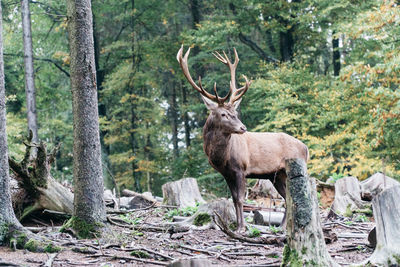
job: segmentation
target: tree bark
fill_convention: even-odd
[[[132,161],[132,174],[135,184],[135,189],[138,193],[142,191],[140,181],[140,172],[137,172],[138,166],[136,156],[137,158],[137,144],[136,127],[137,129],[136,120],[137,122],[136,115],[136,105],[135,101],[131,101],[131,126],[130,137],[132,154],[134,158]],[[135,48],[135,17],[132,15],[131,20],[132,39],[131,48],[132,58],[131,56],[132,71],[130,77],[129,92],[132,97],[135,93],[135,89],[133,80],[137,62],[136,63]],[[132,12],[135,13],[135,0],[131,0],[131,4]]]
[[[74,129],[74,145],[73,149],[74,161],[74,181],[75,185],[74,198],[74,215],[79,219],[91,224],[103,222],[106,218],[105,207],[103,197],[103,180],[100,141],[99,131],[97,94],[93,36],[91,0],[68,0],[67,4],[68,24],[69,39],[71,62],[71,82],[73,101]]]
[[[27,111],[28,132],[32,130],[33,136],[32,141],[37,144],[38,141],[38,128],[37,124],[36,101],[36,92],[34,78],[33,53],[32,43],[31,22],[30,12],[29,5],[29,0],[21,0],[21,12],[22,18],[23,38],[24,52],[25,74],[26,105]],[[36,152],[37,151],[33,150],[32,156],[35,156]]]
[[[9,183],[10,181],[9,173],[8,154],[8,150],[6,128],[6,110],[5,95],[4,72],[3,47],[2,29],[2,17],[1,0],[0,2],[0,245],[4,245],[6,243],[9,232],[10,227],[18,228],[22,228],[22,226],[16,218],[12,206]]]
[[[400,207],[398,204],[400,201],[400,186],[394,186],[384,191],[375,197],[372,202],[373,208],[373,213],[376,224],[376,249],[369,259],[364,262],[360,266],[386,266],[398,266],[400,263],[400,227],[399,229],[400,221]]]
[[[179,151],[178,140],[179,142],[178,135],[178,118],[177,101],[177,97],[175,85],[175,81],[171,83],[171,88],[168,90],[171,90],[170,101],[170,119],[172,134],[172,138],[173,148],[174,158],[178,158],[179,156]]]
[[[314,178],[308,178],[306,166],[304,161],[300,159],[288,159],[285,163],[286,172],[288,176],[286,190],[287,216],[287,244],[284,249],[283,256],[283,266],[339,266],[331,258],[327,251],[319,215],[318,202],[316,194],[316,187]]]
[[[332,60],[334,76],[339,76],[341,67],[340,58],[341,56],[339,48],[339,39],[333,36],[332,37],[332,50],[333,48],[332,56]]]

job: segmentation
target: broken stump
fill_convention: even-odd
[[[283,254],[283,266],[339,266],[332,259],[329,254],[326,247],[320,219],[316,189],[315,180],[307,175],[306,163],[301,159],[289,159],[285,161],[285,167],[287,175],[286,197],[287,205],[287,235],[287,243],[285,246]]]
[[[332,205],[332,209],[335,213],[346,216],[346,217],[350,217],[354,211],[364,209],[368,206],[367,203],[361,200],[361,187],[359,182],[356,177],[346,177],[338,180],[335,184],[335,197],[334,201]]]
[[[362,263],[363,266],[396,266],[400,265],[400,227],[399,229],[400,221],[400,206],[397,204],[400,203],[400,186],[394,186],[377,195],[372,201],[373,213],[376,224],[376,247],[369,259]]]
[[[162,186],[163,198],[163,202],[168,205],[176,206],[180,208],[191,206],[196,206],[196,203],[203,203],[205,202],[200,194],[196,178],[185,178],[180,180],[172,182],[167,183]]]
[[[361,195],[362,199],[369,200],[371,200],[377,195],[386,189],[388,189],[394,186],[396,186],[400,185],[400,183],[394,179],[379,172],[371,176],[367,179],[361,182]]]

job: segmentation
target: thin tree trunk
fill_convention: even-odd
[[[339,76],[341,67],[340,58],[341,56],[339,48],[339,39],[332,36],[332,47],[333,51],[332,56],[332,60],[333,66],[334,76]]]
[[[137,62],[136,63],[135,50],[135,20],[134,16],[131,17],[132,39],[131,47],[132,57],[132,70],[129,87],[129,92],[131,96],[135,93],[133,78]],[[135,129],[137,128],[136,121],[136,106],[134,100],[131,104],[131,129],[130,133],[131,145],[132,155],[136,158],[137,151],[137,138],[135,134]],[[132,173],[135,184],[135,191],[140,192],[142,191],[140,183],[140,173],[136,171],[138,168],[136,159],[132,160]],[[131,0],[132,12],[136,11],[135,10],[135,0]]]
[[[29,4],[29,0],[21,0],[21,13],[22,17],[23,37],[24,52],[25,74],[26,105],[27,111],[28,131],[32,131],[33,137],[31,142],[38,143],[38,128],[37,124],[36,101],[36,93],[34,79],[33,53],[32,44],[31,22]],[[36,154],[36,150],[34,148],[32,151],[34,156]]]
[[[6,127],[6,112],[5,95],[4,72],[3,47],[2,30],[2,17],[1,0],[0,2],[0,229],[2,229],[0,232],[0,245],[5,244],[6,235],[8,230],[5,231],[3,230],[12,227],[22,228],[22,226],[16,218],[12,206],[9,184],[10,179],[9,175],[8,152],[7,140]]]
[[[174,156],[176,159],[179,155],[178,138],[178,122],[177,101],[177,97],[176,93],[175,82],[173,82],[172,81],[170,91],[171,89],[170,108],[170,118],[172,133],[172,139]]]
[[[97,99],[96,76],[92,20],[91,0],[68,0],[67,4],[68,24],[69,39],[71,62],[71,82],[73,101],[74,129],[74,145],[73,149],[74,161],[74,181],[75,185],[74,198],[74,215],[79,219],[91,224],[103,222],[106,217],[103,196],[103,180],[98,115],[98,104]]]
[[[190,133],[191,129],[190,124],[190,119],[187,110],[188,103],[187,98],[187,94],[186,89],[183,85],[181,81],[180,81],[179,85],[181,89],[182,95],[182,102],[184,106],[183,118],[184,122],[185,136],[186,149],[187,147],[188,149],[191,143]]]
[[[292,34],[290,30],[289,30],[285,32],[280,32],[280,36],[279,34],[280,40],[280,46],[281,60],[284,61],[289,61],[292,59],[293,55],[293,46],[294,44]]]

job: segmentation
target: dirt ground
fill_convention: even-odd
[[[101,238],[89,240],[78,240],[67,233],[59,233],[57,227],[44,227],[43,224],[49,223],[36,219],[36,224],[31,221],[30,226],[38,227],[40,235],[52,240],[63,248],[60,252],[55,254],[35,253],[23,250],[14,251],[10,248],[0,246],[0,266],[8,266],[3,263],[13,263],[9,266],[52,266],[56,267],[73,266],[148,266],[167,265],[175,260],[182,259],[205,258],[209,260],[212,266],[280,266],[282,259],[283,244],[270,245],[245,243],[230,238],[219,229],[192,230],[178,233],[168,232],[157,232],[141,229],[141,225],[152,226],[159,226],[166,222],[164,215],[167,210],[160,208],[154,208],[148,210],[131,213],[127,221],[136,224],[133,229],[109,224],[104,231]],[[355,222],[342,218],[331,220],[326,218],[326,212],[321,212],[323,225],[330,237],[338,236],[337,240],[326,245],[333,259],[341,265],[345,266],[351,263],[357,263],[369,257],[374,250],[368,246],[367,234],[374,226],[374,222]],[[276,233],[276,229],[271,234],[284,234]]]

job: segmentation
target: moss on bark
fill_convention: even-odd
[[[99,230],[104,226],[104,225],[100,223],[88,223],[81,219],[75,216],[73,216],[64,224],[60,230],[62,232],[63,232],[69,228],[73,229],[76,233],[78,238],[84,239],[88,238],[92,238],[99,237],[101,234]]]

